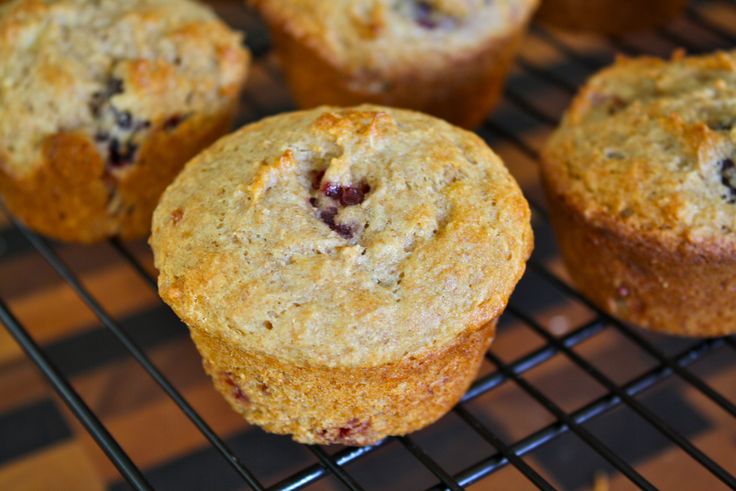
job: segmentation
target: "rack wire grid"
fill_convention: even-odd
[[[503,102],[477,131],[504,159],[531,201],[537,244],[526,275],[512,298],[478,378],[452,412],[432,427],[412,435],[387,439],[365,448],[304,446],[283,437],[268,435],[242,421],[223,429],[219,418],[205,416],[197,407],[224,405],[209,384],[194,397],[170,362],[156,362],[151,353],[187,331],[160,302],[150,308],[160,313],[142,329],[129,318],[122,320],[106,306],[115,292],[148,290],[152,295],[156,288],[150,251],[144,243],[110,242],[93,248],[51,243],[6,215],[0,264],[0,321],[69,409],[119,472],[104,483],[111,489],[154,489],[176,482],[176,489],[218,489],[293,490],[309,487],[313,489],[460,489],[475,484],[475,488],[605,488],[606,483],[618,488],[736,488],[736,389],[735,338],[677,339],[639,330],[604,314],[570,284],[556,253],[536,175],[538,148],[583,80],[592,72],[610,63],[616,53],[668,55],[678,46],[693,54],[734,46],[736,6],[730,1],[704,0],[691,4],[683,16],[659,30],[614,38],[568,34],[533,24],[506,88]],[[228,22],[246,31],[254,62],[239,124],[293,108],[263,27],[253,13],[238,3],[212,2]],[[119,392],[149,376],[157,386],[157,397],[170,397],[169,409],[133,432],[118,425],[111,431],[100,406],[118,392],[84,391],[81,366],[128,362],[132,358],[143,370],[129,370],[112,385]],[[91,340],[61,357],[58,339],[38,342],[27,319],[49,307],[50,315],[62,317],[72,291],[98,320],[93,333],[105,332],[115,349],[106,354]],[[166,445],[156,429],[182,416],[188,419],[174,431],[183,434],[200,433],[186,449],[151,458],[136,445],[125,445],[133,433],[150,450]],[[88,276],[112,264],[131,271],[109,291]],[[60,308],[50,308],[39,295],[22,300],[50,281],[68,293]],[[173,363],[196,368],[198,356],[191,348]],[[166,469],[178,461],[179,481],[166,481]],[[207,455],[203,466],[188,465],[193,455]],[[131,457],[126,446],[137,447]]]

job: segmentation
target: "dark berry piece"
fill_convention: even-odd
[[[425,1],[417,1],[414,3],[413,14],[415,22],[420,26],[426,29],[434,29],[438,27],[438,23],[435,18],[433,5]]]
[[[332,229],[334,229],[336,225],[334,220],[336,215],[338,211],[336,207],[329,207],[320,211],[320,219]]]
[[[364,193],[361,185],[361,188],[353,186],[349,186],[341,188],[340,199],[340,203],[344,206],[350,206],[357,205],[363,202],[364,198]]]
[[[342,237],[348,239],[352,238],[354,234],[353,228],[349,225],[336,223],[335,218],[338,212],[337,207],[329,207],[320,211],[319,217],[329,228],[337,233]]]
[[[338,200],[342,206],[353,206],[362,203],[365,198],[365,194],[370,191],[370,186],[365,183],[354,185],[343,186],[336,183],[328,182],[322,185],[322,193],[331,198]]]
[[[366,432],[370,426],[370,421],[361,421],[356,418],[353,418],[347,422],[345,426],[338,428],[338,434],[339,438],[344,439],[352,437],[357,436]]]
[[[119,166],[123,163],[122,158],[119,140],[114,139],[110,142],[109,149],[109,161],[112,166]]]
[[[183,217],[184,212],[181,208],[177,208],[171,213],[171,217],[173,224],[178,224],[181,220]]]
[[[720,121],[712,123],[708,123],[709,128],[714,131],[730,131],[734,124],[734,120],[730,121]]]
[[[91,113],[96,117],[99,117],[102,112],[102,108],[109,100],[112,96],[123,92],[123,81],[116,78],[112,78],[107,81],[104,91],[93,92],[89,104]]]
[[[321,185],[321,181],[325,173],[324,169],[320,171],[314,170],[309,173],[311,184],[313,190],[319,190]]]
[[[618,96],[615,95],[610,98],[610,104],[608,108],[608,115],[612,115],[616,113],[625,108],[627,104],[625,100]]]
[[[326,196],[337,199],[341,196],[341,187],[338,183],[326,182],[322,187],[322,191]]]
[[[729,158],[719,161],[721,179],[721,183],[727,188],[728,192],[724,197],[729,204],[736,204],[736,165],[732,159]]]
[[[124,92],[124,84],[122,80],[114,77],[108,80],[107,87],[107,92],[108,96],[119,94]]]
[[[133,117],[129,111],[121,111],[113,107],[112,109],[115,120],[116,125],[122,129],[131,129],[133,125]]]
[[[95,118],[100,116],[102,107],[106,101],[106,98],[104,94],[100,92],[96,92],[92,94],[89,104],[90,111]]]
[[[127,161],[127,162],[132,163],[135,159],[135,155],[138,149],[137,145],[131,142],[128,142],[126,146],[125,157],[126,155]]]
[[[336,223],[332,229],[342,237],[346,239],[350,239],[354,237],[354,232],[353,228],[349,225]]]
[[[122,143],[117,139],[113,138],[109,146],[109,155],[108,160],[112,168],[117,168],[132,164],[135,159],[135,154],[137,150],[137,145],[131,142],[126,142]]]
[[[232,390],[233,394],[234,397],[238,400],[246,404],[250,403],[250,401],[246,394],[242,392],[242,391],[239,386],[234,386]]]
[[[164,121],[163,128],[167,131],[171,131],[178,127],[188,116],[176,114],[170,117]]]
[[[95,141],[100,143],[103,142],[108,141],[110,137],[109,133],[103,130],[97,132],[94,136]]]
[[[314,197],[310,197],[308,201],[311,206],[316,208],[317,206],[318,208],[318,199]]]
[[[225,372],[225,381],[227,384],[231,386],[235,386],[234,377],[232,373],[230,372]]]
[[[232,389],[232,394],[234,398],[240,401],[245,404],[251,403],[248,397],[234,381],[232,373],[228,372],[225,375],[225,381]]]

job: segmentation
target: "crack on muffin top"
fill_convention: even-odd
[[[480,326],[499,312],[523,268],[531,243],[527,206],[504,166],[477,136],[420,113],[370,106],[344,109],[324,108],[276,116],[246,127],[219,142],[195,159],[166,191],[155,214],[151,241],[161,275],[161,294],[192,327],[208,325],[224,336],[237,337],[251,349],[296,360],[335,365],[387,362],[447,341],[471,326]],[[175,220],[175,210],[186,208],[186,219]],[[263,320],[269,320],[271,329],[263,329]]]

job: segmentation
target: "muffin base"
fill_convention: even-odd
[[[190,158],[228,131],[233,121],[235,103],[208,115],[193,115],[183,121],[174,129],[157,128],[152,130],[141,147],[135,163],[115,177],[106,168],[106,164],[91,137],[81,132],[56,133],[43,140],[42,162],[33,173],[22,179],[17,179],[0,168],[0,193],[11,212],[32,229],[53,238],[72,242],[91,243],[115,236],[125,239],[135,239],[145,237],[150,230],[151,216],[161,194]]]
[[[372,367],[327,367],[305,366],[242,350],[216,335],[197,329],[192,329],[192,337],[204,360],[205,371],[212,377],[215,386],[233,408],[251,422],[270,432],[290,435],[299,443],[318,444],[369,445],[389,435],[403,435],[417,430],[437,420],[453,407],[471,384],[495,332],[495,320],[478,329],[470,329],[448,346],[419,357],[410,356],[398,362]]]
[[[541,4],[536,18],[545,23],[566,29],[592,31],[607,34],[618,34],[651,28],[664,24],[681,13],[687,4],[687,0],[652,0],[645,2],[638,0],[544,0]]]
[[[652,330],[675,335],[713,337],[736,333],[736,255],[721,251],[707,251],[698,249],[696,245],[676,248],[660,243],[649,237],[631,235],[620,229],[591,224],[579,211],[546,185],[551,220],[563,260],[573,281],[586,297],[608,313],[623,320]]]
[[[465,128],[474,128],[484,120],[499,100],[506,78],[525,32],[525,24],[510,35],[495,39],[484,48],[469,55],[458,54],[457,58],[447,63],[446,69],[434,73],[406,72],[385,80],[367,79],[358,74],[347,73],[278,25],[271,25],[271,31],[277,52],[289,86],[296,103],[304,109],[325,104],[343,106],[370,103],[412,109],[434,115]]]

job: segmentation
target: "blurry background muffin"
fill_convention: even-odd
[[[703,56],[684,57],[678,54],[671,62],[651,57],[621,60],[593,77],[578,94],[560,126],[545,145],[542,161],[543,178],[550,204],[550,213],[565,264],[579,289],[606,311],[634,324],[673,334],[700,336],[717,336],[736,332],[736,138],[736,52],[719,52]]]
[[[593,31],[608,34],[616,34],[650,28],[665,24],[683,10],[689,0],[543,0],[537,15],[539,20],[562,28]]]
[[[484,119],[497,100],[528,20],[537,4],[536,0],[360,0],[250,0],[263,14],[270,28],[289,84],[296,102],[304,108],[324,104],[346,105],[368,102],[415,109],[432,114],[466,127],[476,126]]]
[[[241,45],[242,36],[230,30],[207,8],[193,1],[137,0],[60,0],[54,1],[16,0],[0,6],[0,192],[11,211],[34,230],[63,240],[90,242],[117,235],[127,238],[143,237],[150,229],[150,217],[160,194],[188,159],[229,129],[240,89],[246,76],[249,55]]]

